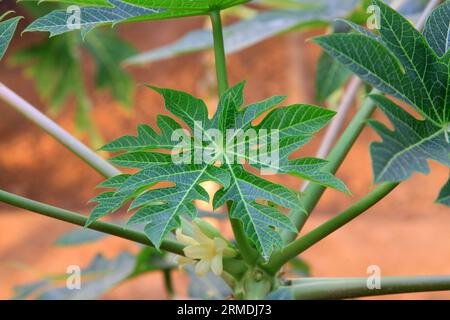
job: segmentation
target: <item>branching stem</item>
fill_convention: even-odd
[[[218,92],[219,98],[223,95],[228,88],[228,81],[225,49],[223,33],[220,11],[218,10],[210,11],[210,17],[213,30],[214,48],[216,72],[218,87]],[[242,224],[240,220],[232,219],[230,215],[230,219],[233,232],[242,257],[248,264],[253,265],[256,261],[258,256],[256,252],[252,247],[249,242]],[[230,205],[227,204],[228,212],[230,212]]]
[[[84,227],[88,217],[76,213],[32,200],[0,190],[0,201],[16,207],[21,208],[59,220]],[[153,245],[147,236],[143,233],[133,230],[127,229],[122,226],[117,225],[104,222],[96,221],[87,228],[94,230],[129,240],[148,246],[153,247]],[[176,241],[170,240],[164,240],[161,245],[161,249],[180,255],[184,255],[183,251],[184,245]]]
[[[35,107],[14,92],[3,84],[0,82],[0,99],[7,103],[11,107],[23,115],[57,140],[103,176],[109,178],[122,173],[106,161],[95,152],[73,136],[48,117],[42,113]]]
[[[374,103],[368,98],[367,98],[350,123],[332,150],[327,159],[329,163],[324,170],[334,174],[341,165],[365,126],[366,122],[373,113],[376,107]],[[293,211],[290,213],[290,217],[298,229],[301,230],[310,214],[319,201],[326,189],[325,187],[315,184],[310,184],[306,189],[303,203],[308,214],[306,215],[300,211]],[[285,233],[284,236],[288,241],[292,241],[296,238],[297,234],[293,233]],[[373,90],[371,94],[380,93],[376,90]]]

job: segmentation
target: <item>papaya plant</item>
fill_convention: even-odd
[[[175,266],[186,269],[200,283],[213,276],[220,289],[213,292],[215,298],[254,299],[338,299],[413,292],[450,290],[450,276],[384,277],[376,291],[368,287],[366,278],[343,278],[287,277],[283,271],[287,264],[299,266],[298,256],[381,201],[414,173],[429,173],[428,160],[435,160],[448,168],[450,164],[450,115],[448,97],[450,73],[449,45],[450,1],[429,1],[414,24],[381,0],[369,1],[377,10],[375,33],[352,21],[345,22],[353,31],[349,33],[336,33],[318,37],[312,40],[343,66],[374,88],[337,141],[326,159],[310,157],[296,158],[293,153],[308,143],[316,133],[327,125],[337,113],[325,108],[308,104],[282,105],[286,96],[273,96],[263,101],[246,104],[244,100],[245,81],[229,86],[221,12],[227,9],[249,2],[244,0],[165,1],[159,0],[65,0],[80,6],[79,28],[84,37],[99,25],[206,15],[211,19],[218,92],[218,103],[215,113],[210,117],[205,101],[186,92],[150,85],[149,89],[161,95],[169,115],[158,115],[157,129],[145,124],[139,125],[135,136],[121,136],[101,149],[114,154],[109,163],[105,161],[4,86],[0,85],[0,96],[64,144],[78,156],[107,178],[99,187],[106,190],[91,199],[96,205],[88,217],[0,190],[0,201],[106,234],[130,240],[144,246],[133,265],[125,253],[110,263],[99,256],[86,271],[103,269],[99,282],[86,284],[107,290],[104,281],[115,284],[148,270],[170,270]],[[328,187],[349,195],[351,190],[335,175],[363,129],[368,123],[383,139],[370,146],[376,186],[370,193],[336,216],[304,235],[298,235]],[[67,10],[56,10],[34,21],[25,31],[44,31],[57,35],[74,30],[66,24],[71,15]],[[211,202],[215,210],[225,209],[233,236],[231,240],[200,217],[196,205],[198,201]],[[310,182],[301,193],[269,180],[271,175],[289,175]],[[132,214],[125,226],[98,220],[124,207]],[[46,281],[18,289],[18,297],[27,296],[32,289],[44,290],[41,296],[51,298],[56,291],[45,291]],[[385,113],[394,129],[370,118],[377,106]],[[438,204],[449,206],[449,181],[438,195]],[[204,182],[218,184],[218,190],[211,195],[204,187]],[[419,115],[413,115],[388,96],[411,106]],[[17,22],[3,34],[8,43]],[[171,263],[166,258],[169,253],[177,256]]]

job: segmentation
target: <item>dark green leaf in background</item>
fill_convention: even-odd
[[[25,73],[35,79],[37,88],[45,100],[50,101],[50,108],[52,112],[58,112],[68,96],[71,95],[78,97],[82,97],[86,95],[83,81],[80,61],[81,60],[77,37],[73,35],[61,37],[46,41],[18,52],[12,58],[13,63],[25,65]]]
[[[104,294],[121,283],[127,280],[145,273],[156,271],[169,271],[175,267],[174,263],[170,261],[169,255],[159,253],[153,248],[147,247],[143,247],[136,256],[124,251],[112,259],[105,258],[102,254],[97,254],[87,267],[81,270],[81,288],[74,290],[68,289],[66,283],[71,274],[67,273],[55,274],[46,274],[39,280],[30,283],[17,286],[14,289],[14,295],[13,299],[23,299],[34,298],[48,300],[87,300],[100,298]],[[81,238],[74,233],[70,242],[76,238],[76,243]]]
[[[79,26],[76,25],[76,20],[73,20],[74,12],[70,10],[55,10],[44,16],[37,19],[26,28],[25,32],[41,31],[42,32],[49,32],[51,37],[60,34],[77,30],[80,30],[84,38],[89,31],[98,26],[108,24],[117,23],[133,17],[149,14],[159,13],[165,9],[150,9],[136,6],[117,0],[108,0],[113,7],[80,7]]]
[[[449,0],[434,10],[426,24],[424,35],[415,29],[409,21],[380,0],[371,1],[381,9],[381,28],[378,35],[353,25],[357,32],[353,34],[336,34],[319,37],[314,40],[328,53],[366,81],[380,90],[411,105],[426,119],[418,120],[389,99],[378,96],[372,97],[387,116],[394,127],[392,131],[379,122],[372,120],[371,124],[384,141],[372,144],[371,149],[372,161],[376,182],[400,182],[409,178],[414,172],[429,173],[428,160],[434,160],[450,168],[450,143],[448,138],[450,119],[450,60],[447,55],[450,18]],[[445,199],[446,186],[439,199]]]
[[[74,97],[76,104],[76,120],[77,130],[89,132],[94,143],[98,137],[91,119],[91,108],[93,104],[87,93],[87,85],[85,81],[85,53],[92,56],[95,70],[95,86],[108,90],[111,94],[122,106],[129,107],[133,106],[134,84],[130,76],[121,67],[121,61],[135,53],[135,49],[125,41],[116,36],[112,30],[92,32],[83,42],[77,34],[69,34],[45,40],[38,44],[18,51],[11,58],[13,63],[24,66],[26,74],[35,80],[37,90],[40,94],[49,104],[50,112],[58,113],[70,97]]]
[[[424,34],[429,44],[434,50],[438,56],[442,57],[447,52],[450,47],[450,1],[446,1],[442,5],[435,9],[431,15],[428,19],[424,30]]]
[[[319,130],[329,122],[335,113],[319,107],[308,105],[295,105],[274,109],[256,126],[251,123],[265,112],[270,110],[283,101],[285,97],[274,97],[242,108],[244,83],[239,83],[228,90],[221,98],[216,112],[212,119],[208,118],[207,107],[203,101],[183,92],[151,87],[163,96],[167,109],[187,126],[191,133],[201,132],[203,136],[208,137],[208,129],[216,129],[225,133],[227,129],[278,130],[280,139],[279,162],[268,164],[248,153],[242,154],[237,147],[242,142],[228,137],[228,145],[221,149],[216,146],[217,142],[210,136],[201,146],[205,149],[223,150],[218,154],[214,153],[222,164],[218,166],[207,162],[200,164],[175,164],[170,155],[158,152],[157,150],[171,150],[178,142],[171,141],[173,132],[183,127],[170,117],[160,116],[158,122],[160,135],[148,126],[138,126],[138,136],[134,137],[130,136],[122,137],[106,145],[102,150],[111,151],[127,151],[114,157],[112,163],[141,170],[133,175],[122,175],[106,181],[102,187],[116,189],[102,194],[92,200],[99,203],[92,213],[89,223],[119,208],[132,199],[131,209],[138,209],[128,223],[135,224],[145,224],[145,232],[157,248],[169,232],[180,226],[180,218],[182,214],[195,217],[197,211],[192,201],[197,200],[209,201],[209,196],[199,183],[203,181],[216,181],[223,187],[215,194],[213,202],[216,208],[232,201],[230,216],[241,221],[248,236],[264,257],[268,258],[273,250],[282,246],[282,241],[278,231],[285,229],[294,230],[291,221],[275,207],[262,204],[269,202],[288,209],[301,209],[301,204],[297,194],[285,187],[268,181],[245,170],[243,166],[229,157],[243,159],[253,167],[289,174],[346,192],[346,186],[331,174],[322,171],[326,161],[312,158],[287,159],[292,153],[311,139],[311,135]],[[189,161],[194,156],[198,146],[190,144],[186,147]],[[175,185],[165,188],[153,188],[159,182],[169,182]],[[254,143],[261,149],[264,145],[250,139],[247,144]]]
[[[95,242],[99,240],[103,239],[108,236],[103,233],[89,229],[83,228],[77,228],[60,236],[55,242],[55,245],[60,246],[71,246],[90,243]]]
[[[35,20],[25,31],[29,32],[34,31],[49,32],[51,37],[52,36],[80,29],[83,37],[90,31],[99,26],[109,24],[116,24],[124,22],[130,22],[156,20],[201,15],[205,15],[214,10],[221,10],[251,1],[249,0],[211,0],[205,1],[171,0],[156,1],[150,0],[108,0],[108,3],[98,0],[101,6],[91,6],[90,0],[70,1],[61,1],[55,0],[55,2],[74,3],[80,5],[79,12],[79,24],[77,27],[73,22],[74,10],[55,10],[44,16]]]
[[[130,275],[134,268],[135,264],[135,258],[131,253],[125,252],[119,255],[115,258],[109,260],[99,253],[87,268],[82,270],[82,277],[81,288],[78,290],[69,290],[66,286],[50,289],[43,292],[38,296],[38,299],[45,300],[83,300],[94,299],[99,297],[124,280]]]

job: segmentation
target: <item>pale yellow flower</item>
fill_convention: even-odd
[[[197,275],[204,276],[210,271],[219,276],[223,273],[223,257],[233,257],[237,254],[233,249],[229,247],[228,242],[222,238],[218,237],[210,238],[204,234],[198,226],[194,224],[193,227],[193,236],[191,237],[183,234],[179,228],[176,232],[177,240],[187,245],[183,250],[186,257],[177,257],[176,261],[180,267],[191,264],[195,265],[194,271]]]

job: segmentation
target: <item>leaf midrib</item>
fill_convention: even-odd
[[[398,44],[398,46],[404,54],[408,61],[412,67],[412,68],[420,80],[420,82],[426,93],[429,101],[433,109],[433,111],[439,120],[443,121],[437,112],[437,111],[436,107],[429,91],[424,81],[423,77],[422,77],[417,69],[416,64],[412,61],[410,56],[409,54],[401,44],[402,43],[398,37],[396,31],[395,33],[393,27],[389,22],[389,20],[385,14],[381,11],[384,18],[385,22],[387,22],[391,30],[394,37]],[[436,54],[436,59],[439,64],[439,60]],[[433,51],[430,53],[434,54],[434,51],[430,50]],[[429,44],[423,44],[426,46]],[[429,66],[425,66],[426,69]],[[413,40],[416,41],[416,39]]]
[[[363,65],[357,62],[351,57],[349,55],[345,54],[340,50],[338,50],[326,44],[322,43],[322,45],[327,47],[331,50],[345,56],[346,58],[356,65],[363,69],[369,74],[375,77],[395,92],[404,99],[411,102],[412,104],[411,100],[391,84],[381,77],[373,72]],[[400,63],[396,57],[395,58],[397,61],[397,63]],[[365,36],[366,38],[370,39],[369,37]]]

